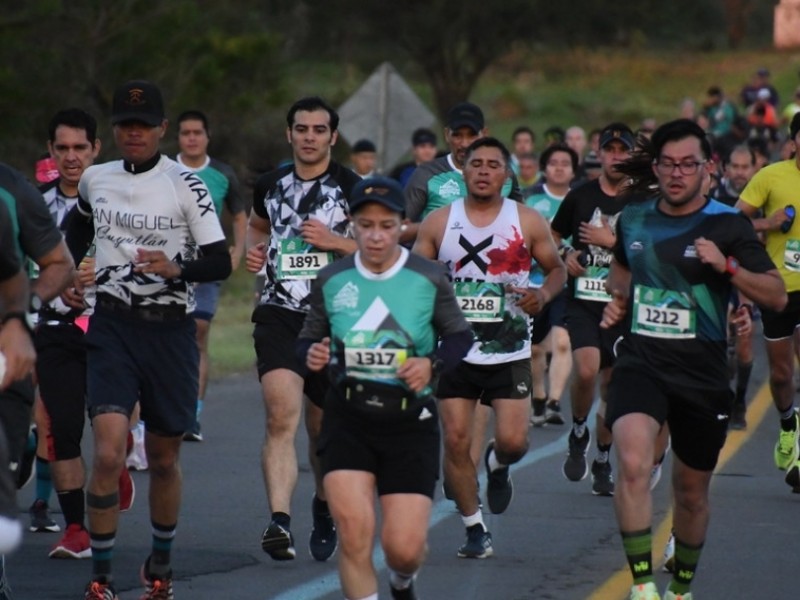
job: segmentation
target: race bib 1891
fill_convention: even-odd
[[[316,250],[301,238],[289,238],[280,241],[278,252],[277,271],[279,279],[314,279],[320,269],[333,261],[333,253]]]
[[[690,339],[696,337],[696,314],[694,298],[685,293],[651,288],[637,284],[634,289],[633,306],[632,332],[649,337],[676,339]]]

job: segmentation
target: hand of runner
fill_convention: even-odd
[[[245,261],[247,271],[253,273],[258,273],[263,267],[266,261],[266,242],[262,242],[251,247],[247,251]]]
[[[586,269],[579,261],[579,259],[583,253],[583,251],[577,250],[578,251],[573,251],[567,254],[564,260],[569,275],[573,277],[578,277],[586,273]]]
[[[0,390],[4,389],[14,381],[20,380],[32,372],[35,362],[36,356],[31,336],[18,319],[9,319],[0,330],[0,351],[5,357],[5,373],[0,382]]]
[[[426,357],[414,357],[407,358],[397,371],[397,376],[404,381],[409,388],[415,392],[421,392],[428,384],[432,376],[432,364],[430,359]]]
[[[239,266],[241,262],[242,257],[242,253],[236,249],[236,246],[229,246],[229,252],[231,256],[231,261],[232,271],[235,271]]]
[[[732,315],[731,319],[731,323],[734,327],[737,336],[742,335],[746,335],[750,333],[752,329],[752,321],[750,309],[747,305],[741,304]]]
[[[306,359],[306,366],[312,371],[316,372],[320,371],[326,367],[330,359],[330,337],[325,337],[319,342],[313,343],[309,348]]]
[[[711,266],[716,272],[721,273],[725,272],[726,262],[726,258],[718,248],[715,243],[703,237],[700,237],[695,240],[695,247],[698,259],[704,264]]]
[[[541,288],[526,288],[510,287],[511,292],[519,295],[520,297],[517,301],[517,305],[528,314],[533,315],[538,314],[544,307],[548,301],[546,294]]]
[[[621,292],[615,291],[611,293],[612,299],[604,308],[602,318],[600,323],[600,327],[606,329],[610,328],[619,323],[623,320],[627,312],[627,301]]]
[[[599,227],[586,222],[582,222],[579,227],[579,240],[583,243],[588,244],[592,244],[609,249],[613,247],[616,241],[616,237],[610,226],[606,223]]]
[[[168,258],[164,252],[160,250],[150,251],[139,248],[136,252],[135,261],[136,266],[134,270],[140,273],[156,274],[166,279],[172,279],[180,276],[181,270],[180,266],[176,263]]]
[[[95,272],[95,257],[85,257],[81,260],[76,273],[82,287],[89,287],[95,284],[96,273]]]
[[[303,240],[309,244],[320,250],[335,250],[338,246],[338,236],[330,231],[326,225],[316,219],[310,218],[303,222],[301,233]]]
[[[65,304],[71,308],[82,311],[86,308],[84,294],[84,287],[81,282],[79,273],[77,271],[73,280],[74,286],[69,286],[61,293],[60,298]]]

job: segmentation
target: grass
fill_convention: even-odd
[[[645,117],[654,117],[660,122],[677,117],[681,101],[688,96],[700,105],[709,85],[720,85],[729,96],[738,102],[738,91],[758,68],[764,66],[770,69],[773,83],[780,93],[782,103],[787,102],[800,82],[800,52],[780,52],[772,50],[698,53],[675,51],[594,50],[576,48],[559,52],[515,51],[506,56],[486,73],[470,98],[484,109],[491,134],[508,141],[516,125],[527,124],[540,136],[551,125],[566,127],[577,124],[589,130],[615,120],[625,121],[635,128]],[[250,317],[253,306],[255,278],[241,267],[224,285],[218,312],[211,330],[211,377],[249,371],[255,362]],[[314,89],[292,90],[301,93],[316,93],[343,100],[363,83],[354,69],[317,62],[313,67],[313,77],[306,78],[297,86],[306,86],[312,80]],[[429,89],[423,81],[408,81],[428,105],[432,105]]]

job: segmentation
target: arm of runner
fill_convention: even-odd
[[[318,278],[312,282],[309,300],[309,309],[296,343],[296,355],[301,364],[305,364],[311,371],[320,371],[330,362],[330,324],[325,306],[322,290],[323,286],[323,279]]]
[[[231,273],[230,255],[225,241],[221,240],[200,247],[202,252],[200,258],[181,264],[169,259],[163,251],[159,250],[152,251],[140,248],[136,250],[135,264],[135,272],[155,274],[167,279],[178,278],[188,282],[203,282],[220,281],[226,279]]]
[[[547,221],[543,216],[534,210],[527,207],[519,206],[521,224],[526,234],[531,258],[538,263],[546,275],[542,286],[538,288],[515,288],[514,291],[523,295],[517,303],[527,314],[537,314],[543,309],[545,305],[563,289],[567,278],[567,274],[565,266],[559,255],[558,250]]]
[[[244,253],[246,241],[248,225],[248,219],[245,211],[243,210],[233,215],[232,225],[234,240],[234,245],[229,248],[231,259],[232,269],[235,270],[239,267]]]
[[[0,390],[4,389],[14,381],[21,379],[28,375],[33,368],[35,360],[35,352],[31,335],[19,318],[12,318],[0,327],[0,351],[5,357],[5,374],[0,382]],[[0,282],[0,304],[5,309],[3,315],[10,313],[24,313],[28,311],[29,289],[28,279],[21,269],[18,273]]]
[[[779,231],[783,223],[791,220],[784,210],[777,210],[767,217],[761,218],[757,217],[760,209],[745,202],[739,198],[734,207],[739,210],[751,219],[754,229],[758,232]]]
[[[627,312],[628,299],[630,292],[631,274],[629,270],[614,258],[611,264],[608,277],[606,281],[606,291],[612,296],[612,300],[606,304],[599,327],[607,329],[619,323],[624,319]]]
[[[251,212],[248,223],[246,235],[246,245],[247,249],[245,261],[247,271],[253,273],[258,273],[263,267],[266,260],[266,248],[269,241],[270,230],[270,221],[257,214],[255,210]]]
[[[310,218],[302,223],[302,236],[304,241],[318,249],[325,251],[331,251],[335,252],[341,256],[352,254],[358,249],[355,240],[341,236],[333,232],[322,222],[312,218]]]
[[[417,232],[416,240],[412,250],[415,253],[431,260],[437,260],[440,237],[441,233],[444,229],[449,211],[449,207],[444,207],[433,212],[420,223]]]
[[[75,266],[70,252],[63,238],[57,245],[48,252],[34,260],[40,269],[38,278],[31,285],[31,292],[46,302],[55,298],[72,283],[75,272]]]
[[[729,258],[725,256],[713,241],[702,237],[695,240],[695,246],[698,258],[703,263],[708,265],[719,274],[728,273],[732,283],[736,288],[753,301],[774,311],[779,311],[783,309],[788,301],[785,285],[777,269],[773,269],[763,272],[753,272],[736,263],[735,267],[729,266]]]

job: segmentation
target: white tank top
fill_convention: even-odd
[[[518,297],[508,287],[527,288],[531,261],[530,249],[525,244],[519,217],[518,203],[506,198],[494,222],[484,227],[476,227],[468,220],[463,199],[452,202],[438,258],[447,265],[453,278],[457,299],[466,317],[472,324],[475,334],[475,342],[464,360],[472,364],[498,364],[530,358],[530,317],[517,306]]]

